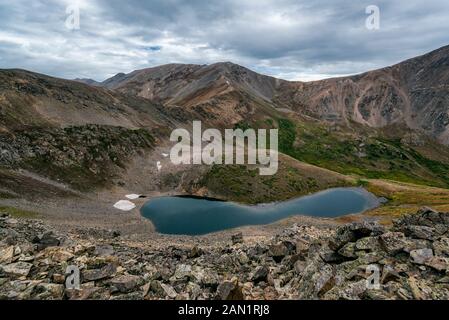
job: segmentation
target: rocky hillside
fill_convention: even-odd
[[[194,65],[172,64],[140,70],[127,74],[119,74],[103,82],[102,86],[128,95],[143,97],[168,106],[181,106],[197,118],[216,126],[231,126],[245,119],[256,120],[265,116],[278,115],[271,102],[280,84],[285,81],[259,74],[241,66],[227,62],[208,65]]]
[[[151,150],[156,144],[158,136],[162,135],[171,127],[177,126],[177,112],[142,98],[123,95],[103,88],[94,87],[77,82],[54,78],[22,70],[0,70],[0,198],[18,197],[23,198],[35,194],[41,194],[42,184],[16,170],[24,169],[54,181],[46,184],[46,188],[56,189],[55,184],[60,182],[82,191],[113,185],[125,171],[127,164],[137,155]],[[21,193],[24,189],[29,190],[25,194]]]
[[[360,75],[312,82],[289,82],[258,74],[243,67],[230,63],[219,63],[208,66],[175,64],[135,71],[129,74],[120,74],[103,82],[102,86],[135,96],[143,97],[169,105],[177,105],[205,112],[211,116],[221,114],[229,124],[245,118],[244,114],[249,113],[253,119],[262,114],[273,115],[271,108],[282,110],[288,109],[318,119],[350,125],[351,121],[375,128],[383,127],[394,124],[404,124],[412,129],[422,131],[444,143],[449,145],[449,45],[425,55],[382,69],[368,72]]]
[[[24,130],[16,130],[13,134],[8,133],[0,134],[0,167],[8,169],[25,169],[52,179],[66,182],[73,187],[79,190],[87,190],[99,187],[112,186],[114,179],[120,178],[120,173],[124,171],[129,160],[133,158],[136,154],[151,150],[155,144],[155,140],[149,132],[143,129],[132,130],[121,127],[94,125],[67,127],[63,129],[59,128],[36,128]],[[3,181],[3,190],[9,184]],[[12,193],[16,190],[8,190]]]
[[[165,65],[158,67],[134,71],[128,75],[120,74],[102,83],[105,87],[151,99],[161,100],[167,104],[182,104],[191,105],[196,102],[203,102],[215,96],[236,90],[245,92],[249,94],[269,101],[274,95],[277,88],[284,81],[259,74],[241,66],[228,62],[209,65],[193,65],[173,64]],[[203,92],[203,96],[199,95]]]
[[[135,243],[116,232],[96,230],[76,230],[75,234],[58,234],[39,221],[16,220],[4,213],[0,219],[0,299],[332,299],[449,299],[449,214],[436,212],[424,207],[419,213],[407,215],[396,221],[390,230],[374,222],[362,222],[339,226],[336,230],[319,227],[294,225],[269,240],[250,242],[240,234],[236,234],[226,243],[218,243],[212,246],[164,245],[165,241],[147,243]],[[65,288],[65,270],[68,265],[77,266],[81,271],[81,286],[79,290]],[[378,278],[367,287],[367,280],[371,274],[368,270],[379,270]]]
[[[101,88],[90,86],[74,81],[63,80],[22,70],[0,70],[0,132],[11,131],[26,127],[62,127],[78,125],[95,124],[126,127],[132,129],[145,127],[153,128],[170,124],[170,117],[161,106],[144,99],[122,95],[118,93]]]
[[[372,127],[382,127],[393,124],[402,123],[413,129],[421,130],[444,143],[449,145],[449,45],[430,53],[386,68],[365,73],[360,75],[305,83],[284,83],[275,101],[299,112],[323,119],[347,122],[351,120]]]

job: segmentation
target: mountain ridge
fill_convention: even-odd
[[[431,52],[393,65],[351,76],[332,78],[308,82],[283,80],[261,74],[239,65],[229,62],[221,62],[208,65],[178,64],[168,64],[134,71],[127,74],[119,74],[102,82],[102,86],[129,95],[138,96],[164,104],[192,108],[205,108],[213,114],[215,105],[222,114],[229,114],[229,108],[221,106],[223,103],[234,108],[242,100],[249,100],[249,113],[259,109],[259,105],[267,105],[280,110],[288,110],[317,119],[350,125],[351,120],[370,127],[379,128],[396,124],[404,124],[414,130],[419,130],[447,145],[449,140],[449,46],[445,46]],[[237,121],[237,117],[228,115],[228,119]]]

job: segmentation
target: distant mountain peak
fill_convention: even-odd
[[[99,86],[103,85],[101,83],[89,78],[77,78],[75,79],[74,80],[74,81],[82,83],[93,86]]]

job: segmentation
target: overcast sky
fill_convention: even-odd
[[[207,64],[222,61],[232,61],[262,73],[290,80],[310,80],[357,73],[389,65],[427,52],[449,44],[449,0],[443,0],[275,0],[152,0],[148,1],[128,0],[81,0],[77,1],[61,0],[0,0],[0,68],[22,68],[64,78],[82,77],[102,80],[115,74],[167,63],[184,63]],[[364,24],[368,16],[364,10],[370,5],[377,5],[380,10],[380,30],[368,30]],[[80,29],[67,29],[66,22],[69,15],[66,10],[69,5],[78,5],[80,9]]]

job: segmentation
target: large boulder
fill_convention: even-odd
[[[433,253],[432,249],[417,249],[419,250],[414,250],[410,252],[410,257],[413,263],[422,265],[425,264],[426,261],[434,256]]]
[[[60,245],[60,240],[52,231],[48,231],[44,233],[35,237],[34,238],[32,242],[36,244],[38,249],[38,250],[42,250],[48,247],[55,247]]]
[[[329,241],[329,248],[332,250],[337,251],[345,245],[350,242],[354,242],[359,239],[371,236],[378,236],[385,232],[384,228],[376,222],[364,221],[342,226],[338,228],[335,234]]]
[[[82,278],[85,282],[96,281],[104,279],[113,277],[116,273],[117,269],[115,265],[113,264],[108,264],[99,269],[84,270],[82,273]]]
[[[332,288],[335,284],[335,269],[331,265],[318,262],[312,262],[307,266],[302,273],[302,277],[296,289],[298,293],[298,298],[305,300],[309,300],[316,299],[323,295]]]
[[[220,284],[217,289],[217,293],[216,298],[219,300],[243,300],[244,298],[242,288],[239,284],[237,280],[233,280],[229,281],[225,281]]]
[[[3,249],[0,249],[0,264],[4,264],[12,263],[14,258],[15,253],[14,255],[15,247],[13,246],[9,246]]]
[[[118,276],[111,279],[111,285],[115,288],[120,292],[123,293],[127,293],[132,291],[139,285],[140,281],[140,277],[133,275],[121,275],[123,276]]]
[[[264,281],[265,282],[267,281],[268,273],[269,275],[269,270],[267,266],[258,266],[255,270],[251,278],[252,281],[255,282],[255,283]]]
[[[284,257],[287,256],[290,252],[289,248],[283,242],[279,242],[279,243],[269,246],[269,255],[277,262],[281,262]]]
[[[404,234],[401,232],[387,232],[380,236],[379,240],[382,247],[388,254],[393,255],[394,255],[404,250],[408,243],[406,238]]]
[[[6,265],[5,265],[1,267],[0,268],[4,271],[2,272],[8,275],[19,277],[26,277],[30,273],[31,269],[34,266],[30,263],[22,262],[18,262]]]
[[[430,240],[434,240],[436,236],[436,232],[435,228],[426,226],[412,225],[411,226],[407,226],[403,228],[405,235],[412,238],[419,239]]]

